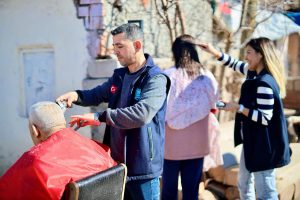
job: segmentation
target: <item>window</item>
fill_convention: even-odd
[[[21,116],[27,117],[29,112],[30,106],[39,101],[53,101],[55,97],[54,90],[55,65],[54,64],[54,51],[50,48],[41,48],[39,49],[22,49],[21,52],[21,76],[23,73],[23,78],[21,78],[21,90],[22,107]]]

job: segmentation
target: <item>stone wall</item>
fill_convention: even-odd
[[[145,52],[149,53],[154,57],[171,57],[171,43],[168,31],[166,25],[161,23],[161,20],[158,15],[155,8],[154,0],[149,1],[145,7],[137,0],[128,0],[123,2],[123,9],[120,13],[117,9],[112,9],[112,5],[108,2],[104,4],[106,14],[104,18],[105,29],[109,31],[115,27],[124,23],[126,23],[130,20],[143,20],[143,24],[145,36],[144,40],[145,44]],[[180,3],[185,21],[186,27],[186,33],[208,42],[212,42],[212,10],[209,3],[206,1],[180,1]]]

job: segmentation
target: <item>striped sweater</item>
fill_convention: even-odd
[[[267,126],[273,115],[274,98],[274,94],[273,91],[270,86],[263,82],[258,85],[257,90],[257,95],[256,102],[259,108],[255,109],[249,108],[248,107],[249,111],[248,117],[252,119],[254,121],[263,125]],[[224,65],[229,67],[236,71],[241,73],[247,77],[248,79],[251,78],[255,78],[255,76],[250,76],[248,73],[248,64],[244,62],[238,60],[226,54],[222,53],[222,55],[218,60],[222,62]]]

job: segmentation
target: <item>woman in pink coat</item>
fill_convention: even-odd
[[[191,200],[198,199],[198,189],[202,173],[204,157],[208,155],[211,151],[210,139],[209,134],[211,130],[215,130],[215,126],[217,121],[211,112],[211,108],[215,108],[215,104],[218,99],[218,84],[211,72],[205,69],[200,62],[197,52],[194,38],[189,35],[183,35],[175,39],[172,48],[173,55],[176,65],[168,69],[164,72],[171,78],[171,86],[168,101],[166,116],[165,160],[164,160],[162,200],[170,200],[177,199],[178,178],[180,173],[182,186],[183,200]]]

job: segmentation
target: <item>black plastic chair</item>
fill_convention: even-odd
[[[127,173],[127,168],[125,164],[121,163],[113,167],[98,173],[76,181],[68,183],[67,185],[62,199],[67,200],[123,200]]]

